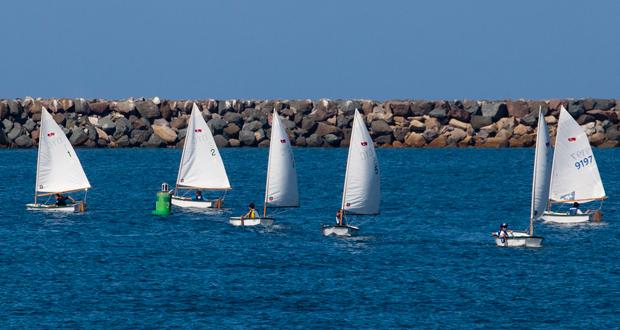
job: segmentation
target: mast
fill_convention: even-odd
[[[539,110],[539,115],[538,119],[539,121],[537,131],[537,138],[535,148],[533,175],[531,199],[530,220],[529,231],[529,235],[533,237],[534,214],[536,185],[537,173],[538,154],[539,150],[539,134],[541,134],[541,127],[540,120],[544,120],[545,117],[541,118],[542,114],[542,108],[540,105]]]
[[[268,162],[266,178],[266,184],[265,189],[264,200],[263,217],[267,217],[266,216],[268,197],[269,183],[270,173],[272,161],[272,145],[274,142],[274,138],[275,132],[274,127],[274,123],[276,119],[277,113],[274,107],[273,111],[271,128],[270,139],[270,145],[268,157]]]
[[[44,119],[43,115],[42,113],[40,124],[40,130],[38,148],[37,156],[36,175],[35,186],[34,203],[36,206],[37,202],[38,195],[39,175],[39,165],[41,150],[41,134],[45,134],[44,125],[45,120]],[[48,111],[44,108],[43,107],[41,111]]]
[[[355,130],[355,126],[357,118],[358,117],[354,115],[354,119],[352,124],[352,128],[349,147],[348,152],[346,168],[345,175],[345,179],[344,183],[342,200],[341,204],[341,208],[339,225],[343,224],[344,209],[348,183],[349,173],[349,164],[351,156],[351,143]],[[362,124],[366,125],[365,122]],[[355,111],[357,112],[357,108]]]

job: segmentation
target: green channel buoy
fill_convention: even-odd
[[[153,215],[162,216],[171,215],[171,196],[168,190],[168,186],[166,183],[162,183],[161,191],[157,192],[155,210],[151,211]]]

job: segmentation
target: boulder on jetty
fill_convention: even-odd
[[[553,140],[556,131],[560,107],[564,106],[586,132],[593,146],[608,147],[620,147],[620,104],[614,99],[518,100],[336,100],[323,99],[313,100],[168,100],[157,97],[114,100],[75,98],[46,99],[27,97],[21,99],[0,99],[0,147],[30,148],[38,145],[41,111],[45,106],[62,128],[73,145],[84,147],[182,147],[192,106],[195,101],[213,133],[216,144],[221,147],[268,147],[271,128],[271,113],[275,108],[279,113],[293,145],[301,147],[348,147],[354,110],[358,109],[363,116],[376,145],[382,147],[530,147],[534,145],[538,120],[545,120]],[[538,118],[540,108],[545,118]]]

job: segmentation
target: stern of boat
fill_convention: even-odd
[[[324,236],[337,236],[348,237],[356,235],[359,229],[359,228],[349,225],[324,225],[322,228],[322,232]]]

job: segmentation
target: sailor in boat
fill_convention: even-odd
[[[574,215],[583,214],[583,213],[579,208],[579,204],[578,202],[574,202],[572,207],[570,209],[569,207],[568,214],[570,215]]]
[[[69,200],[72,202],[70,203],[75,203],[75,200],[70,196],[66,196],[60,193],[57,193],[55,194],[56,206],[61,207],[67,206],[67,200]]]
[[[340,224],[340,220],[343,215],[343,210],[341,209],[339,209],[336,214],[336,218],[335,218],[337,226],[338,225]]]
[[[198,189],[195,193],[194,200],[199,201],[203,201],[204,199],[201,191],[199,190]]]
[[[241,220],[248,219],[252,219],[256,218],[256,214],[255,205],[254,203],[251,203],[247,206],[249,207],[249,211],[245,214],[241,216]]]
[[[507,227],[508,229],[508,224],[504,223],[502,223],[497,233],[497,235],[500,239],[502,243],[506,243],[506,239],[508,238],[508,234]]]

